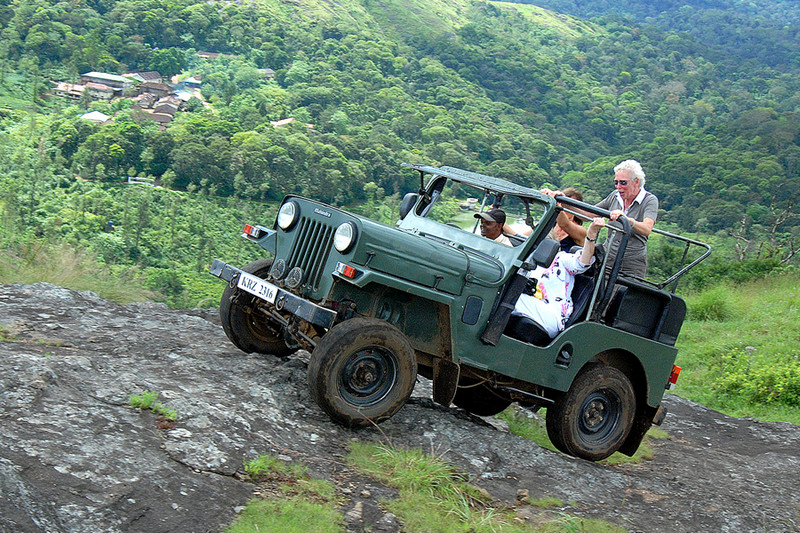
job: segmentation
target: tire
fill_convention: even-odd
[[[358,427],[380,422],[392,416],[406,403],[415,385],[417,370],[416,356],[410,342],[400,330],[384,321],[373,318],[354,318],[333,326],[317,344],[312,353],[308,369],[308,383],[311,395],[318,405],[336,422],[347,427]]]
[[[602,365],[593,365],[580,372],[566,393],[547,409],[546,424],[548,435],[553,445],[562,452],[577,457],[593,461],[605,459],[619,449],[627,437],[632,427],[635,411],[635,394],[630,381],[625,374],[615,368]]]
[[[462,386],[457,389],[453,402],[457,406],[475,415],[482,416],[493,416],[503,411],[512,403],[511,400],[504,398],[485,384],[470,387],[468,382],[460,385],[467,385],[466,387]]]
[[[223,328],[230,341],[238,348],[247,353],[271,354],[280,357],[288,356],[296,350],[288,348],[281,333],[281,325],[266,318],[263,314],[251,312],[255,309],[258,299],[248,293],[228,284],[223,293],[220,303],[220,317]],[[241,270],[265,279],[272,265],[272,259],[260,259],[244,266]]]

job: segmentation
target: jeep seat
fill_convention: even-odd
[[[602,250],[595,249],[595,261],[584,273],[576,275],[573,289],[571,295],[573,302],[573,309],[572,313],[565,324],[565,329],[578,322],[582,321],[586,318],[587,310],[593,294],[596,282],[596,277],[599,271],[599,266],[603,262]],[[574,253],[582,249],[580,246],[574,246],[570,249],[570,253]]]
[[[592,275],[580,274],[575,277],[575,284],[572,290],[573,309],[572,313],[565,324],[565,329],[578,322],[584,320],[595,286],[595,281]]]
[[[606,311],[605,322],[609,326],[672,346],[676,341],[686,314],[686,306],[684,301],[680,296],[660,290],[629,280],[624,280],[625,285],[619,286]]]
[[[504,334],[508,336],[524,342],[538,346],[545,346],[550,343],[551,338],[541,325],[526,316],[516,312],[512,312],[505,329]]]

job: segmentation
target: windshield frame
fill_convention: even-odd
[[[405,217],[398,222],[398,227],[402,230],[436,239],[465,251],[495,258],[508,267],[522,256],[527,256],[534,243],[538,242],[542,233],[547,234],[552,227],[556,212],[556,204],[553,198],[534,189],[517,185],[502,179],[450,167],[433,167],[425,165],[403,164],[420,172],[420,177],[423,181],[426,175],[431,175],[421,188],[417,202]],[[469,230],[431,218],[431,212],[448,182],[461,184],[479,193],[481,201],[476,207],[475,214],[491,209],[496,206],[487,203],[487,199],[492,198],[501,203],[498,207],[502,209],[504,199],[512,198],[529,207],[528,212],[535,212],[537,220],[532,227],[532,233],[516,246],[509,246],[494,241],[474,232],[477,226],[473,225]]]

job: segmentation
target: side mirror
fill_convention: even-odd
[[[529,260],[537,265],[545,267],[549,267],[552,263],[560,249],[560,243],[553,239],[545,238],[536,248],[532,253]]]
[[[413,207],[416,203],[419,197],[418,193],[406,193],[403,199],[400,206],[400,218],[401,220],[405,218],[407,214],[411,211]]]

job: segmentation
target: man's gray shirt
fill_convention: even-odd
[[[644,278],[646,273],[647,263],[647,257],[646,244],[649,237],[639,234],[634,229],[631,233],[622,263],[621,271]],[[642,222],[646,217],[656,221],[658,212],[658,200],[655,195],[642,189],[644,193],[640,204],[639,195],[624,214],[638,222]],[[624,210],[618,192],[614,191],[595,206],[611,211],[616,210]],[[614,262],[617,252],[619,237],[616,237],[608,250],[609,256],[609,266]]]

